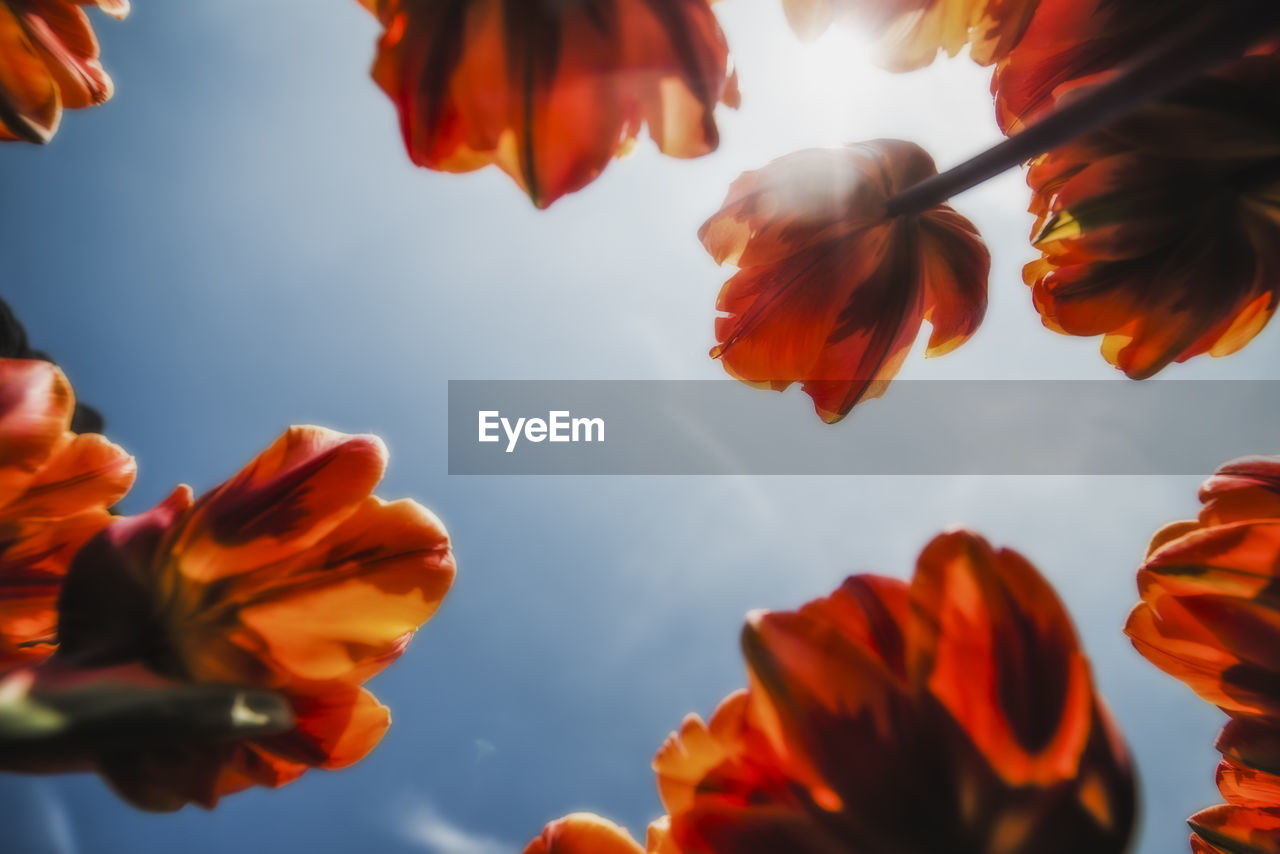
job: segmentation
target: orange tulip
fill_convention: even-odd
[[[871,850],[907,854],[1060,854],[1121,852],[1129,839],[1134,813],[1133,776],[1127,754],[1096,692],[1068,615],[1047,582],[1016,552],[995,549],[975,534],[957,530],[935,538],[921,554],[912,583],[868,575],[850,577],[835,593],[792,612],[761,612],[750,617],[742,639],[749,672],[748,688],[726,698],[707,723],[691,715],[658,752],[654,765],[666,816],[649,827],[648,854],[862,854]]]
[[[80,6],[93,5],[115,18],[124,18],[129,12],[129,0],[0,0],[0,141],[23,140],[36,143],[48,142],[57,130],[63,108],[78,109],[102,103],[112,97],[113,83],[99,62],[99,47],[88,17]]]
[[[759,171],[746,173],[733,184],[720,211],[705,223],[698,235],[715,260],[742,268],[722,288],[716,307],[726,315],[716,319],[717,346],[711,352],[732,376],[750,384],[780,390],[800,381],[825,422],[839,421],[862,399],[878,397],[899,368],[925,319],[934,326],[926,355],[941,355],[959,346],[975,332],[985,314],[990,256],[971,223],[945,204],[916,215],[889,217],[884,208],[891,195],[937,172],[930,156],[914,144],[893,140],[878,140],[837,149],[802,151],[779,158]]]
[[[1206,700],[1236,717],[1280,717],[1280,661],[1274,652],[1280,641],[1280,612],[1274,601],[1274,585],[1280,565],[1280,459],[1248,458],[1225,465],[1200,491],[1204,507],[1197,520],[1173,523],[1156,534],[1137,578],[1142,601],[1130,615],[1126,630],[1138,650],[1160,669],[1182,680]]]
[[[540,209],[591,182],[638,134],[644,123],[662,151],[676,157],[698,157],[718,147],[718,133],[713,114],[718,102],[736,106],[738,94],[726,44],[708,0],[604,0],[588,3],[541,0],[376,0],[377,12],[385,28],[372,74],[397,106],[407,151],[417,165],[449,172],[467,172],[494,163],[512,177]]]
[[[176,809],[189,801],[212,808],[221,796],[255,785],[277,786],[294,780],[309,767],[340,768],[358,761],[372,749],[389,725],[388,711],[361,685],[402,653],[416,629],[434,613],[453,580],[454,568],[447,534],[437,518],[412,500],[387,503],[370,494],[382,475],[387,453],[375,436],[348,436],[316,427],[294,427],[232,479],[196,500],[184,485],[150,512],[114,522],[81,549],[69,571],[60,602],[59,651],[44,667],[53,678],[63,671],[139,665],[170,682],[238,685],[275,692],[288,700],[297,724],[288,733],[248,741],[102,753],[95,758],[99,770],[125,798],[147,809]]]
[[[543,833],[526,847],[523,854],[643,854],[643,850],[624,829],[603,818],[585,813],[576,813],[549,823]]]
[[[985,66],[1004,58],[1014,48],[1031,21],[1041,0],[783,0],[784,9],[794,30],[803,38],[812,38],[822,33],[833,21],[843,18],[871,32],[878,42],[878,61],[889,70],[907,71],[930,65],[940,50],[953,57],[968,45],[972,59]]]
[[[1025,267],[1024,275],[1046,327],[1071,335],[1103,335],[1103,356],[1132,378],[1147,378],[1171,363],[1205,353],[1219,357],[1239,350],[1265,326],[1276,308],[1280,268],[1280,141],[1268,119],[1280,109],[1280,56],[1252,56],[1194,84],[1101,132],[1033,160],[1029,176],[1037,222],[1031,239],[1043,256]]]
[[[75,434],[69,430],[75,405],[71,387],[60,370],[47,362],[0,358],[0,673],[20,664],[31,664],[52,654],[56,640],[56,602],[70,562],[81,545],[110,522],[109,508],[129,490],[136,472],[133,458],[98,434]]]
[[[682,852],[911,852],[1120,852],[1128,841],[1133,815],[1133,779],[1126,752],[1095,692],[1069,618],[1052,590],[1029,563],[1011,550],[995,550],[973,533],[956,532],[940,535],[924,549],[911,584],[867,575],[850,578],[835,594],[791,612],[763,613],[750,618],[743,641],[750,677],[748,691],[728,698],[706,726],[692,717],[659,753],[655,763],[673,844]]]
[[[1218,788],[1228,804],[1207,809],[1191,817],[1193,851],[1250,854],[1280,851],[1280,666],[1274,651],[1280,639],[1280,611],[1275,600],[1275,580],[1280,572],[1280,458],[1247,458],[1224,465],[1201,489],[1202,510],[1197,520],[1171,523],[1155,535],[1137,579],[1142,601],[1133,611],[1125,628],[1139,653],[1231,716],[1216,744],[1224,756],[1217,773]]]

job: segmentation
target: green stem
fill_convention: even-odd
[[[1113,78],[1070,100],[1016,134],[955,167],[921,181],[890,198],[887,207],[890,216],[917,214],[1032,158],[1066,144],[1123,117],[1223,63],[1240,57],[1250,48],[1280,33],[1280,3],[1275,0],[1237,0],[1216,5],[1205,17],[1196,18],[1169,40],[1142,54]]]

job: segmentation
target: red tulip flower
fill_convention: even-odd
[[[787,155],[735,181],[720,211],[708,220],[698,235],[715,260],[741,268],[721,289],[713,354],[731,375],[747,383],[780,390],[800,381],[825,422],[842,419],[861,399],[880,396],[901,365],[926,319],[933,327],[926,355],[941,355],[959,346],[976,331],[985,313],[990,256],[972,224],[945,203],[916,214],[891,217],[885,206],[891,196],[937,172],[930,156],[916,145],[896,140],[880,140],[829,150],[809,150]]]
[[[1028,180],[1034,192],[1032,210],[1038,217],[1032,240],[1043,256],[1023,271],[1045,325],[1071,335],[1103,335],[1103,356],[1132,378],[1147,378],[1168,365],[1203,353],[1222,357],[1245,346],[1266,324],[1276,309],[1280,282],[1280,140],[1271,120],[1280,107],[1280,56],[1252,56],[1200,81],[1098,133],[1033,160]]]
[[[662,152],[677,157],[696,157],[714,150],[719,143],[714,111],[718,103],[737,106],[736,80],[723,34],[707,0],[594,0],[590,2],[554,2],[550,0],[364,0],[378,15],[385,28],[372,76],[398,108],[406,148],[414,162],[430,169],[464,173],[493,163],[513,178],[540,209],[592,182],[615,156],[626,150],[645,125]]]
[[[766,612],[750,616],[742,641],[749,672],[748,688],[726,699],[707,723],[691,715],[659,751],[655,761],[659,791],[668,816],[651,826],[646,848],[652,854],[861,854],[871,851],[904,854],[1072,854],[1083,851],[1117,854],[1125,849],[1133,824],[1134,792],[1130,761],[1094,686],[1069,618],[1050,586],[1025,559],[965,531],[940,535],[924,549],[911,583],[874,576],[852,576],[835,593],[792,612]],[[605,847],[563,847],[564,854],[639,851],[621,840]]]
[[[149,810],[175,809],[190,801],[211,808],[221,796],[255,785],[278,786],[295,779],[311,767],[340,768],[358,761],[376,745],[389,725],[389,713],[362,684],[401,655],[416,630],[434,613],[453,580],[454,566],[447,534],[437,518],[414,501],[385,502],[371,494],[385,469],[386,449],[374,436],[349,436],[314,427],[293,427],[235,477],[196,500],[184,485],[153,510],[112,523],[79,551],[68,573],[59,603],[58,654],[36,671],[34,695],[47,683],[60,689],[70,675],[127,668],[176,684],[246,686],[285,698],[296,723],[288,732],[251,740],[101,750],[91,757],[96,768],[127,799]]]
[[[1280,609],[1274,593],[1280,567],[1280,459],[1247,458],[1224,465],[1201,489],[1202,508],[1198,519],[1172,523],[1156,534],[1137,578],[1142,601],[1133,611],[1125,628],[1138,651],[1159,668],[1183,681],[1204,699],[1225,711],[1231,718],[1217,741],[1223,756],[1217,775],[1219,790],[1228,803],[1202,811],[1191,818],[1193,851],[1226,854],[1263,854],[1280,850],[1280,658],[1275,654],[1280,638]]]

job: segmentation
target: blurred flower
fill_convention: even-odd
[[[446,533],[436,516],[411,500],[387,503],[370,494],[385,469],[386,450],[375,436],[349,436],[314,427],[294,427],[229,481],[196,500],[184,485],[150,512],[114,522],[82,548],[70,568],[59,604],[59,651],[38,673],[36,691],[46,677],[61,678],[64,672],[138,665],[168,682],[235,685],[274,692],[286,698],[297,724],[288,732],[244,742],[177,744],[144,749],[104,750],[93,757],[97,768],[125,798],[149,810],[177,809],[189,801],[211,808],[221,796],[255,785],[277,786],[294,780],[309,767],[340,768],[360,760],[380,739],[389,724],[388,711],[361,685],[402,653],[416,629],[433,614],[453,580],[454,566]]]
[[[1280,852],[1280,660],[1275,653],[1280,640],[1280,605],[1276,598],[1276,580],[1280,575],[1280,458],[1247,458],[1225,464],[1199,491],[1203,507],[1197,520],[1174,522],[1155,534],[1137,580],[1142,601],[1130,615],[1125,629],[1138,651],[1156,666],[1179,679],[1232,717],[1216,743],[1223,756],[1217,775],[1218,788],[1229,805],[1213,807],[1192,817],[1193,851],[1230,853]]]
[[[800,381],[824,421],[839,421],[862,399],[879,396],[900,367],[924,320],[933,326],[926,355],[941,355],[959,346],[975,332],[985,314],[990,256],[972,224],[947,205],[937,205],[920,214],[889,217],[885,207],[889,197],[937,172],[930,156],[916,145],[898,140],[878,140],[837,149],[803,151],[787,155],[735,181],[720,211],[706,222],[698,235],[715,260],[742,268],[722,288],[716,307],[726,315],[716,319],[717,346],[711,352],[732,376],[750,384],[780,390]]]
[[[802,38],[815,38],[837,19],[845,19],[871,33],[877,40],[877,61],[892,71],[908,71],[930,65],[940,50],[953,57],[968,45],[972,59],[985,66],[1007,57],[1027,28],[1041,0],[783,0],[784,9],[793,28]]]
[[[55,362],[47,353],[34,349],[30,346],[25,328],[5,301],[0,297],[0,359],[36,359],[48,362]],[[76,433],[102,433],[104,426],[104,419],[96,409],[76,399],[69,429]]]
[[[1126,752],[1096,694],[1068,615],[1047,583],[1026,560],[965,531],[936,537],[921,554],[912,583],[871,576],[853,576],[831,596],[790,612],[762,613],[750,618],[742,639],[750,677],[748,691],[729,698],[706,725],[690,717],[654,761],[674,843],[682,852],[921,852],[1120,852],[1129,838],[1133,814],[1133,779]]]
[[[1043,255],[1023,270],[1037,308],[1047,327],[1070,335],[1104,335],[1103,356],[1132,378],[1147,378],[1171,363],[1205,353],[1220,356],[1237,351],[1262,329],[1275,310],[1280,279],[1280,136],[1272,119],[1280,109],[1280,56],[1250,56],[1109,127],[1033,160],[1028,180],[1034,192],[1031,210],[1038,216],[1031,240]]]
[[[958,531],[942,534],[925,547],[911,583],[869,575],[850,577],[835,593],[792,612],[761,612],[749,617],[742,641],[749,672],[748,688],[726,698],[707,723],[691,715],[659,751],[654,764],[666,817],[649,827],[649,854],[861,854],[870,850],[907,854],[1058,854],[1122,852],[1129,838],[1134,814],[1134,784],[1128,756],[1096,692],[1068,615],[1047,582],[1016,552],[994,549],[978,535]]]
[[[540,209],[593,181],[613,157],[627,149],[645,123],[662,152],[678,157],[696,157],[716,149],[719,139],[713,113],[718,101],[736,107],[738,94],[725,40],[707,0],[594,0],[588,3],[553,0],[376,0],[377,13],[385,28],[372,74],[399,109],[405,144],[414,162],[427,168],[462,173],[494,163],[516,180]]]
[[[98,43],[82,6],[94,5],[113,17],[124,18],[129,12],[129,0],[0,0],[0,141],[21,140],[37,143],[48,142],[57,130],[63,108],[78,109],[106,102],[113,93],[112,81],[100,65]]]
[[[73,434],[69,429],[75,405],[72,390],[62,371],[47,362],[0,358],[0,673],[20,664],[33,663],[52,654],[56,640],[56,602],[69,565],[79,547],[112,519],[107,509],[131,488],[136,470],[133,458],[99,434]]]
[[[526,847],[524,854],[642,854],[643,850],[624,829],[603,818],[585,813],[575,813],[547,824],[543,833]]]

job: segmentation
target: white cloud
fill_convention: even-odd
[[[405,838],[422,846],[424,850],[433,854],[511,854],[514,847],[499,840],[464,828],[454,823],[429,802],[419,801],[404,809],[400,822],[400,829]]]
[[[70,816],[62,798],[50,785],[38,785],[33,790],[43,817],[48,839],[49,851],[53,854],[77,854],[78,848]]]

